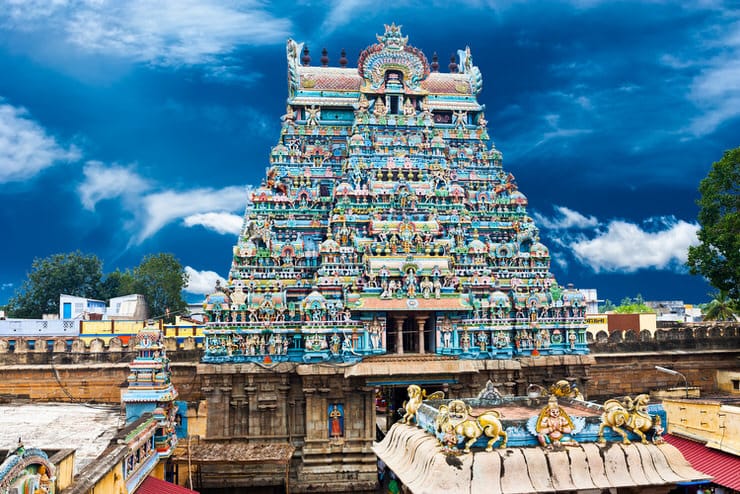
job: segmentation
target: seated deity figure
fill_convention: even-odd
[[[549,399],[548,404],[540,413],[535,428],[538,440],[542,446],[549,447],[564,445],[573,445],[577,442],[568,436],[573,433],[574,427],[573,422],[564,410],[559,405],[555,396]]]
[[[387,109],[381,97],[377,97],[373,110],[373,114],[377,117],[384,117],[387,113]]]
[[[406,98],[403,107],[403,114],[406,116],[414,116],[416,113],[416,111],[413,104],[411,103],[410,99]]]

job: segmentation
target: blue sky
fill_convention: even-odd
[[[468,45],[485,81],[482,95],[492,139],[530,203],[530,210],[553,256],[553,270],[560,283],[598,289],[600,298],[616,300],[641,293],[646,299],[705,301],[711,287],[684,269],[687,247],[696,241],[697,185],[725,150],[740,145],[740,10],[730,2],[608,2],[600,0],[421,2],[399,0],[386,8],[371,0],[278,2],[194,0],[0,0],[0,230],[3,240],[0,261],[0,304],[20,286],[34,258],[77,249],[100,256],[106,272],[135,266],[148,253],[173,252],[191,273],[190,300],[211,288],[217,276],[226,277],[249,188],[260,185],[270,148],[277,142],[286,96],[285,40],[290,37],[308,45],[316,65],[325,46],[334,66],[343,47],[353,67],[360,51],[374,42],[384,23],[402,24],[404,34],[430,58],[436,50],[444,72],[451,54]]]

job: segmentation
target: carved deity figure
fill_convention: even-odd
[[[410,100],[410,99],[406,98],[403,107],[403,114],[406,116],[413,116],[417,113],[413,105]]]
[[[575,427],[571,419],[562,407],[558,403],[556,397],[553,396],[549,399],[547,407],[543,408],[538,417],[535,427],[537,434],[537,438],[541,445],[550,448],[562,445],[574,445],[578,443],[568,436],[573,433]]]
[[[339,438],[343,436],[343,416],[342,412],[337,404],[334,404],[329,414],[330,428],[330,438]]]
[[[378,319],[374,318],[369,327],[371,345],[373,349],[380,349],[382,340],[382,326]]]
[[[422,293],[423,298],[428,299],[430,298],[432,290],[434,289],[433,284],[429,279],[429,278],[425,276],[420,284],[420,288]]]
[[[489,338],[488,334],[484,331],[479,331],[477,337],[477,341],[479,348],[481,352],[485,352],[487,349]]]
[[[462,335],[461,338],[461,347],[464,352],[467,352],[470,348],[471,339],[469,334],[467,330],[465,330]]]
[[[386,116],[387,112],[387,109],[381,97],[377,97],[373,110],[373,114],[377,117],[382,117]]]
[[[305,109],[306,113],[306,127],[318,126],[321,116],[321,108],[314,106]]]

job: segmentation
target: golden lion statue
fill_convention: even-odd
[[[472,409],[461,400],[452,400],[449,404],[440,406],[435,422],[437,432],[443,432],[445,436],[450,438],[450,442],[457,441],[456,435],[462,436],[466,439],[464,453],[470,452],[470,447],[476,442],[478,438],[484,435],[491,439],[487,443],[486,451],[492,451],[493,445],[499,438],[503,437],[500,447],[505,448],[508,438],[500,420],[501,416],[500,412],[493,410],[486,411],[477,416],[472,415]]]
[[[424,399],[443,399],[445,394],[441,391],[435,392],[428,396],[427,397],[426,390],[424,390],[418,385],[413,384],[408,386],[407,391],[409,399],[408,402],[404,402],[403,405],[405,412],[401,420],[401,423],[410,424],[412,420],[416,423],[416,414]]]
[[[654,442],[662,441],[658,432],[662,429],[659,416],[654,421],[647,411],[647,405],[649,401],[649,394],[640,394],[633,399],[627,395],[623,401],[612,399],[606,401],[603,406],[602,421],[598,433],[598,443],[605,443],[603,430],[608,427],[621,436],[623,444],[631,444],[627,432],[621,428],[624,427],[639,436],[643,445],[648,443],[645,433],[655,427],[656,435]]]

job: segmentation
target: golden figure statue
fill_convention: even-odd
[[[653,441],[657,443],[663,442],[660,433],[662,429],[661,422],[659,417],[654,421],[647,411],[647,406],[649,402],[649,394],[640,394],[633,399],[626,395],[623,401],[612,399],[606,401],[603,406],[602,421],[598,433],[598,442],[602,444],[606,442],[603,435],[604,428],[608,427],[621,436],[623,444],[630,444],[631,442],[628,438],[628,433],[621,427],[624,427],[639,436],[643,445],[648,443],[645,433],[654,428],[656,432]]]
[[[476,416],[472,414],[472,408],[461,400],[452,400],[449,404],[440,406],[435,422],[435,427],[438,432],[444,433],[447,441],[451,441],[454,435],[463,437],[465,441],[464,453],[470,452],[470,447],[483,435],[489,438],[485,451],[492,451],[494,444],[503,437],[500,447],[505,448],[508,440],[508,436],[504,429],[500,419],[502,415],[496,410],[487,410]]]
[[[407,390],[409,399],[408,402],[404,402],[403,407],[405,409],[405,413],[401,421],[403,423],[410,424],[412,420],[416,423],[416,414],[424,399],[428,399],[432,400],[444,398],[444,392],[440,391],[435,392],[428,396],[427,397],[426,390],[424,390],[418,385],[413,384],[408,386]]]
[[[548,401],[548,405],[542,409],[538,417],[535,427],[537,434],[537,438],[542,446],[549,447],[564,445],[574,445],[578,443],[568,436],[573,433],[575,428],[573,422],[563,408],[559,405],[556,397],[552,396]]]

